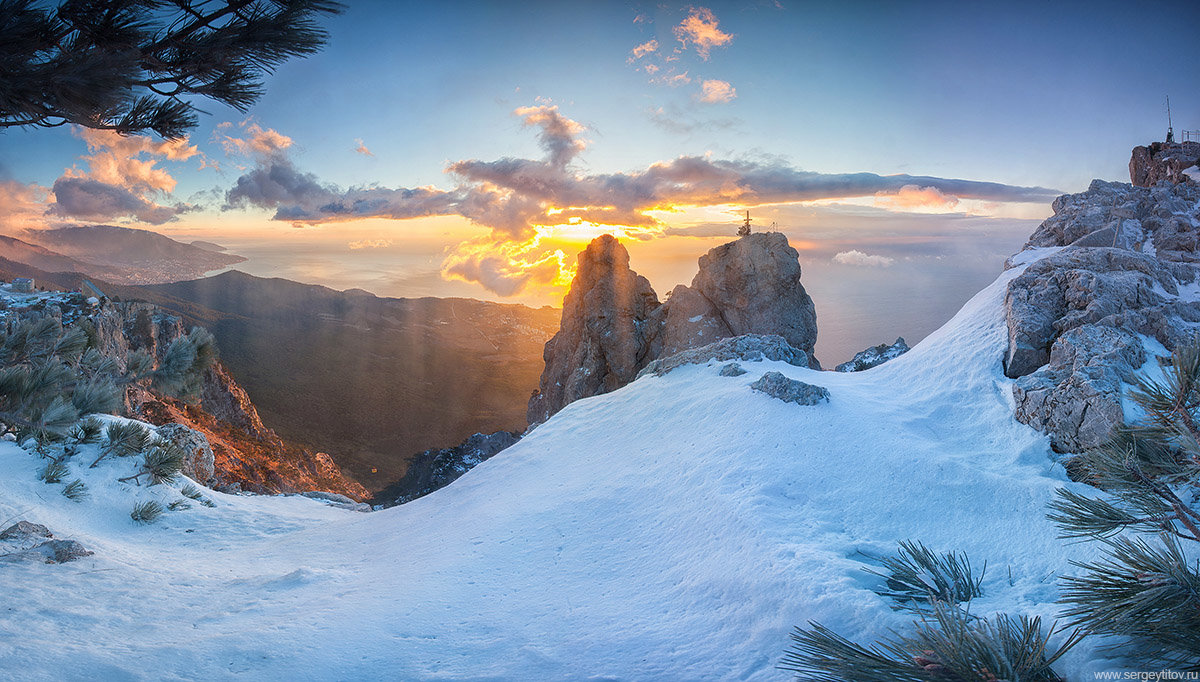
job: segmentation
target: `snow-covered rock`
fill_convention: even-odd
[[[829,392],[825,388],[789,378],[776,371],[771,371],[764,374],[750,386],[751,389],[765,394],[780,401],[810,406],[829,401]]]
[[[750,361],[769,360],[785,362],[792,365],[803,367],[809,367],[808,355],[792,346],[780,335],[747,334],[738,336],[725,338],[710,344],[685,350],[651,362],[639,373],[639,377],[651,375],[661,376],[681,366],[692,364],[703,364],[713,361],[721,362],[733,360],[745,360]]]
[[[910,350],[910,348],[901,336],[892,344],[880,344],[859,352],[849,361],[836,366],[835,370],[841,372],[848,372],[863,371],[874,367],[896,358]]]
[[[1200,186],[1161,184],[1150,189],[1096,180],[1087,192],[1059,197],[1054,203],[1055,214],[1040,225],[1026,246],[1032,262],[1009,283],[1004,302],[1009,341],[1005,361],[1005,375],[1017,379],[1013,386],[1016,418],[1048,434],[1056,451],[1076,452],[1103,444],[1126,418],[1123,406],[1123,388],[1147,359],[1147,340],[1164,353],[1193,340],[1200,329],[1200,253],[1196,250],[1200,228]]]

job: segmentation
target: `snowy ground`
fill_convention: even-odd
[[[1012,419],[1011,382],[1002,375],[1004,289],[1019,268],[1005,273],[946,325],[903,357],[862,373],[817,372],[774,362],[742,363],[751,373],[735,379],[717,376],[717,366],[688,366],[570,406],[509,450],[475,468],[449,487],[404,506],[369,514],[344,511],[305,498],[239,497],[208,493],[218,506],[170,513],[154,526],[136,526],[127,515],[135,499],[178,497],[169,488],[142,489],[113,482],[123,461],[90,472],[91,499],[75,505],[35,478],[40,462],[11,443],[0,443],[0,527],[25,518],[82,543],[96,555],[74,563],[0,562],[0,674],[31,680],[91,679],[784,680],[789,675],[775,669],[793,626],[815,620],[859,642],[874,639],[911,622],[872,592],[879,580],[865,573],[862,553],[891,554],[898,540],[915,538],[935,549],[966,551],[976,566],[987,562],[986,595],[972,603],[977,615],[998,610],[1055,618],[1056,576],[1070,571],[1069,558],[1088,559],[1089,545],[1064,545],[1043,514],[1056,486],[1072,485],[1050,457],[1046,438]],[[812,408],[783,403],[747,388],[768,369],[829,388],[832,401]],[[1125,666],[1099,658],[1088,640],[1059,667],[1073,680]]]

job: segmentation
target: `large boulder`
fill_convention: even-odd
[[[1003,362],[1006,375],[1016,380],[1013,387],[1017,419],[1048,434],[1055,450],[1075,453],[1103,444],[1126,419],[1123,408],[1124,389],[1147,359],[1146,337],[1169,350],[1193,341],[1200,330],[1200,301],[1195,293],[1197,278],[1197,234],[1200,229],[1200,186],[1161,184],[1148,188],[1096,180],[1086,192],[1060,196],[1053,204],[1054,216],[1043,222],[1031,237],[1027,248],[1055,247],[1059,250],[1036,260],[1009,283],[1004,303],[1009,345]]]
[[[782,401],[808,406],[816,405],[822,402],[829,402],[830,397],[827,389],[789,378],[778,372],[772,371],[764,374],[757,380],[750,384],[750,388]]]
[[[1133,186],[1150,187],[1161,181],[1177,184],[1195,181],[1183,172],[1200,163],[1200,142],[1186,141],[1181,143],[1171,143],[1155,142],[1148,146],[1138,146],[1133,149],[1129,166],[1130,178]]]
[[[215,477],[215,462],[213,450],[204,434],[182,424],[172,423],[156,427],[155,432],[162,439],[182,449],[185,454],[184,462],[181,473],[189,478],[202,484],[209,484]]]
[[[710,343],[717,337],[756,334],[778,335],[807,355],[811,367],[819,370],[819,364],[812,355],[817,333],[815,306],[801,283],[799,255],[782,233],[767,232],[748,235],[714,248],[699,259],[699,270],[688,291],[677,286],[665,308],[662,348],[667,354]]]
[[[546,344],[543,355],[546,363],[538,389],[530,399],[526,416],[531,424],[543,422],[574,400],[612,391],[632,381],[651,356],[651,346],[655,333],[647,322],[660,303],[648,280],[630,269],[628,252],[612,235],[596,237],[579,256],[576,276],[564,301],[560,331]]]

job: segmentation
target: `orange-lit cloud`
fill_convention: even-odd
[[[9,180],[0,182],[0,231],[11,235],[29,229],[36,229],[44,226],[45,222],[44,214],[49,191],[46,187]]]
[[[563,270],[542,237],[570,232],[585,238],[610,229],[639,240],[662,236],[668,228],[663,219],[681,207],[730,206],[741,207],[858,197],[873,198],[880,193],[908,202],[939,195],[993,201],[1047,201],[1057,193],[1049,189],[910,175],[881,176],[873,173],[827,174],[799,170],[779,160],[760,161],[715,159],[710,156],[684,156],[630,172],[585,173],[574,162],[586,150],[585,128],[548,103],[515,109],[524,126],[534,128],[544,157],[536,159],[505,157],[489,161],[470,159],[453,162],[446,168],[454,187],[387,188],[374,186],[340,189],[295,166],[285,152],[261,159],[226,194],[227,207],[250,206],[275,209],[274,219],[307,225],[373,218],[404,218],[459,215],[490,231],[486,236],[465,242],[448,254],[442,269],[444,276],[477,282],[503,296],[523,291],[528,287],[562,280]]]
[[[656,39],[651,39],[651,40],[636,46],[631,50],[631,55],[630,60],[633,61],[640,59],[646,55],[654,52],[658,50],[659,44]]]
[[[959,198],[945,193],[937,187],[931,186],[921,186],[910,184],[901,187],[893,192],[877,192],[875,196],[875,204],[885,207],[900,210],[941,209],[951,209],[959,204]]]
[[[247,119],[237,126],[244,132],[240,134],[223,134],[219,132],[214,133],[214,140],[220,144],[227,154],[251,157],[272,157],[277,156],[292,146],[294,142],[291,138],[272,129],[264,129],[257,123]],[[217,127],[218,131],[231,129],[233,124],[225,123]]]
[[[361,138],[355,138],[356,146],[354,150],[355,152],[366,156],[373,157],[374,155],[365,144]]]
[[[53,184],[53,201],[46,206],[46,213],[54,216],[98,222],[127,219],[158,225],[174,220],[180,214],[196,208],[186,204],[160,205],[158,199],[174,190],[177,181],[167,170],[157,165],[163,161],[181,162],[199,156],[203,167],[206,160],[186,137],[175,140],[157,141],[147,136],[122,136],[110,131],[75,128],[74,133],[84,140],[90,154],[80,158],[88,165],[86,170],[75,167],[68,168]]]
[[[708,60],[712,48],[725,46],[732,42],[734,36],[720,30],[717,19],[710,9],[702,8],[691,8],[688,15],[674,30],[675,37],[686,47],[690,44],[695,46],[696,51],[702,59]]]
[[[715,79],[710,80],[704,80],[701,85],[701,94],[699,97],[699,101],[710,103],[724,103],[732,101],[737,96],[735,88],[728,82]]]

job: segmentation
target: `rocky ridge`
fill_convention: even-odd
[[[656,360],[706,346],[720,340],[752,334],[777,336],[791,349],[790,354],[815,369],[821,368],[812,353],[817,334],[815,307],[800,281],[799,255],[782,233],[755,233],[714,248],[699,259],[699,270],[690,286],[677,285],[666,302],[661,304],[647,280],[630,269],[628,252],[612,235],[600,235],[579,256],[577,275],[564,302],[560,330],[544,348],[545,367],[538,390],[531,397],[528,409],[529,424],[539,424],[574,400],[615,390],[631,381]]]
[[[204,375],[197,400],[192,402],[166,397],[138,384],[126,386],[121,414],[159,426],[157,434],[183,446],[189,455],[185,465],[185,474],[206,485],[229,492],[244,491],[264,494],[324,490],[363,500],[368,494],[362,486],[347,477],[327,454],[310,452],[284,442],[263,423],[249,397],[218,360]],[[65,325],[87,323],[91,343],[103,354],[121,361],[132,351],[144,351],[161,363],[172,341],[188,333],[180,318],[147,303],[86,300],[81,294],[53,294],[27,309],[8,309],[5,315],[32,315],[56,317]]]
[[[1190,182],[1174,184],[1164,181],[1149,187],[1095,180],[1086,192],[1061,196],[1053,202],[1054,215],[1042,223],[1013,262],[1037,258],[1009,283],[1005,303],[1009,342],[1004,362],[1005,374],[1014,379],[1015,418],[1048,434],[1057,452],[1076,452],[1102,444],[1125,419],[1122,388],[1149,359],[1195,339],[1200,329],[1200,282],[1198,276],[1200,225],[1200,186]]]
[[[842,372],[850,372],[863,371],[882,364],[899,356],[909,351],[910,348],[901,336],[892,345],[880,344],[856,353],[852,359],[835,367],[835,371]]]

